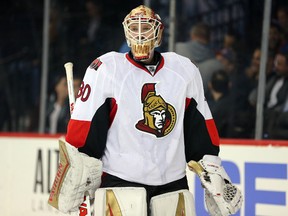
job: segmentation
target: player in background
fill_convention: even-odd
[[[125,54],[114,52],[110,52],[95,59],[87,69],[76,100],[75,107],[68,126],[65,142],[60,149],[70,163],[70,167],[61,162],[50,195],[50,200],[57,196],[57,203],[56,208],[63,212],[69,212],[77,210],[82,201],[85,194],[95,199],[94,211],[95,215],[114,215],[119,212],[123,215],[185,215],[190,216],[195,214],[195,208],[193,204],[193,196],[189,191],[186,175],[187,162],[197,161],[200,166],[199,176],[205,190],[207,207],[211,215],[228,215],[236,212],[240,209],[242,202],[241,192],[233,185],[221,164],[221,160],[218,156],[219,152],[219,139],[217,130],[205,97],[201,76],[197,67],[187,58],[173,52],[159,53],[153,49],[160,46],[164,27],[160,17],[149,8],[141,5],[130,12],[125,18],[123,23],[126,39],[131,51]]]

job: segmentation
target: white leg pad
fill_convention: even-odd
[[[84,195],[88,195],[93,198],[95,191],[99,187],[101,183],[102,167],[102,162],[96,158],[90,157],[87,155],[78,151],[78,149],[68,143],[64,139],[60,139],[59,144],[60,162],[58,168],[50,194],[49,198],[48,203],[60,211],[64,213],[78,211],[79,207],[83,201]]]
[[[153,197],[152,198],[150,203],[151,215],[152,216],[196,216],[193,195],[187,190],[178,190],[178,191],[167,193]]]
[[[101,188],[97,189],[95,194],[94,209],[94,214],[98,216],[112,215],[117,216],[147,216],[146,190],[144,188],[136,187],[114,187],[112,188]]]

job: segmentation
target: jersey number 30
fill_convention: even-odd
[[[77,98],[81,98],[79,99],[84,102],[88,100],[89,97],[91,92],[91,88],[89,84],[84,84],[84,82],[82,82],[80,86],[79,90],[77,94]]]

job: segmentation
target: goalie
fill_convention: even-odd
[[[198,173],[206,194],[206,205],[211,215],[228,215],[233,214],[239,210],[243,199],[240,190],[232,184],[224,169],[221,165],[221,160],[218,156],[219,150],[219,136],[204,94],[201,76],[198,69],[189,59],[172,52],[162,53],[155,50],[161,43],[162,35],[164,27],[160,17],[149,8],[142,5],[132,10],[125,18],[123,24],[126,39],[131,51],[125,54],[110,52],[99,57],[87,68],[68,127],[66,138],[60,145],[61,162],[51,191],[49,203],[64,213],[76,211],[82,202],[85,194],[95,199],[94,210],[94,215],[128,215],[145,216],[182,215],[191,216],[195,215],[193,196],[189,191],[186,175],[186,167],[187,163],[192,170]]]

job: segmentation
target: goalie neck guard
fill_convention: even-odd
[[[160,16],[152,10],[144,5],[141,5],[131,11],[125,18],[123,22],[124,31],[128,46],[132,48],[131,49],[134,59],[138,61],[146,61],[151,58],[153,54],[154,48],[160,46],[162,39],[163,25]]]

